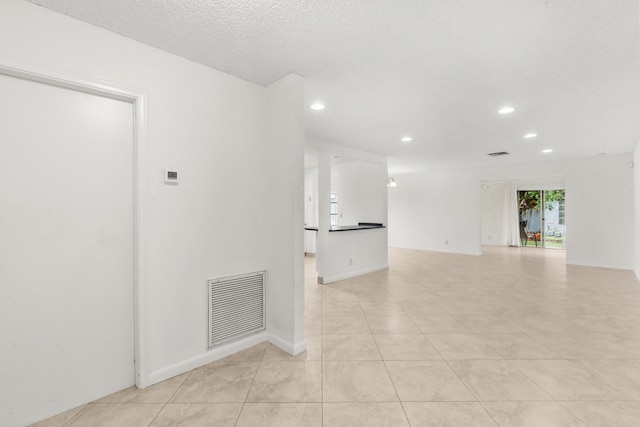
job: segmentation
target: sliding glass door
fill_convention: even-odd
[[[553,189],[551,190],[538,190],[518,191],[518,203],[521,246],[527,246],[545,248],[565,248],[565,189]]]

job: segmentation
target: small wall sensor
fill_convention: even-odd
[[[174,169],[165,169],[164,172],[164,182],[168,184],[178,184],[179,182],[179,178],[178,171]]]

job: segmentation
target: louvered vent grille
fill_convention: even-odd
[[[209,302],[209,349],[227,342],[265,329],[265,295],[266,275],[264,271],[234,276],[208,280]]]

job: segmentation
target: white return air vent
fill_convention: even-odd
[[[265,270],[236,276],[208,280],[209,304],[209,348],[246,336],[265,329],[265,297],[266,275]]]

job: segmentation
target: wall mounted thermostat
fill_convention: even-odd
[[[173,169],[165,169],[164,172],[164,182],[168,184],[178,184],[179,182],[179,175],[177,170]]]

